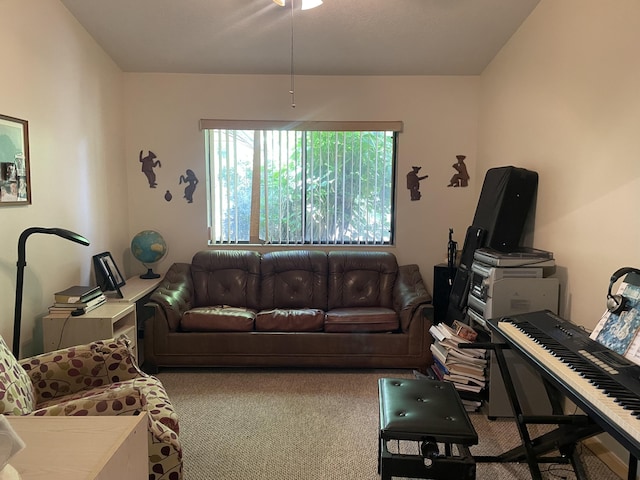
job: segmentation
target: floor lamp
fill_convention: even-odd
[[[87,246],[91,243],[87,239],[80,235],[71,231],[59,228],[30,227],[23,231],[19,237],[18,246],[17,276],[15,302],[14,326],[13,339],[13,353],[17,360],[19,357],[21,325],[22,302],[24,274],[24,268],[26,265],[26,240],[30,235],[35,233],[52,234],[83,245]]]

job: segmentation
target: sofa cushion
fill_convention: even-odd
[[[327,310],[327,253],[320,251],[298,250],[288,250],[267,253],[263,254],[261,266],[261,281],[262,299],[261,308],[267,310],[278,308],[291,309],[309,308]]]
[[[340,308],[331,310],[326,313],[324,329],[327,332],[389,332],[397,330],[399,326],[399,318],[395,311],[391,309],[379,307],[357,307],[355,308]]]
[[[238,307],[220,306],[213,306],[211,307],[201,307],[192,309],[184,313],[181,322],[181,329],[184,331],[196,332],[219,331],[253,331],[256,313],[252,310]]]
[[[260,253],[253,251],[221,250],[206,250],[196,253],[192,259],[192,265],[191,269],[194,293],[194,300],[191,307],[205,307],[213,305],[229,305],[259,310]]]
[[[271,310],[258,312],[255,322],[256,330],[261,331],[288,331],[292,332],[301,331],[322,331],[324,324],[324,311],[317,309],[275,309]]]
[[[396,258],[391,252],[352,251],[330,251],[328,255],[329,278],[328,285],[328,309],[352,307],[377,307],[394,308],[393,301],[393,291],[398,269]]]

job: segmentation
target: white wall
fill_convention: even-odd
[[[640,266],[640,108],[638,46],[640,42],[640,3],[635,0],[543,0],[482,75],[478,160],[478,168],[488,168],[510,161],[537,171],[540,175],[534,245],[554,252],[563,289],[561,315],[589,329],[593,328],[605,310],[605,298],[611,274],[621,266]],[[626,462],[626,453],[605,436],[601,439]]]
[[[86,248],[53,235],[33,234],[26,243],[27,263],[24,280],[22,356],[42,351],[37,319],[46,313],[55,292],[74,284],[90,283],[91,279],[91,255],[111,249],[116,257],[121,256],[127,245],[127,192],[123,162],[122,94],[122,73],[78,24],[58,0],[2,0],[0,19],[0,58],[3,66],[0,78],[0,113],[29,121],[32,202],[30,206],[0,206],[0,333],[8,345],[12,344],[18,237],[23,230],[31,226],[65,228],[81,234],[92,242]]]
[[[306,76],[296,78],[296,109],[290,108],[289,78],[285,76],[234,76],[155,74],[125,74],[126,151],[130,198],[129,230],[133,232],[149,228],[161,231],[169,246],[169,255],[158,267],[165,271],[174,261],[189,262],[194,253],[207,247],[206,195],[203,134],[197,129],[200,118],[294,120],[402,120],[405,128],[399,139],[399,163],[397,171],[397,244],[392,249],[401,264],[417,263],[427,284],[432,284],[433,265],[445,261],[449,227],[453,228],[461,249],[466,228],[471,222],[478,195],[474,188],[447,188],[458,154],[465,154],[471,177],[485,176],[475,168],[478,92],[479,77],[349,77]],[[152,150],[162,163],[156,170],[158,186],[152,190],[140,169],[139,150]],[[421,182],[422,200],[412,202],[406,186],[406,175],[414,165],[422,167],[420,174],[428,174],[429,178]],[[187,168],[193,170],[199,180],[192,205],[183,198],[184,185],[179,185],[179,178]],[[169,203],[163,198],[168,189],[174,198]]]
[[[639,133],[640,119],[640,64],[637,60],[637,47],[640,42],[640,3],[635,0],[604,2],[597,0],[543,0],[482,75],[478,164],[481,169],[513,161],[540,174],[534,242],[535,246],[554,252],[563,286],[562,315],[581,325],[593,328],[605,309],[605,298],[610,276],[619,267],[628,265],[640,268],[640,137]]]

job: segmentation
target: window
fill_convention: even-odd
[[[399,122],[360,124],[325,122],[298,124],[295,128],[275,122],[236,122],[203,120],[200,127],[204,130],[208,188],[208,208],[211,243],[218,244],[265,243],[282,245],[301,244],[344,244],[381,245],[393,243],[394,181],[396,144]]]

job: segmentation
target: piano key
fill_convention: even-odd
[[[516,324],[506,319],[497,323],[502,334],[521,347],[533,358],[546,367],[580,398],[620,432],[625,432],[635,440],[637,446],[640,446],[640,395],[628,389],[624,382],[630,380],[625,377],[618,381],[600,367],[581,354],[577,354],[536,327],[530,325]],[[605,367],[617,370],[605,364]]]

